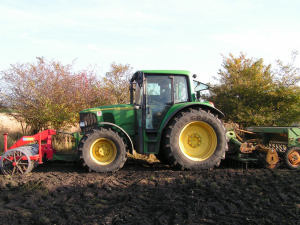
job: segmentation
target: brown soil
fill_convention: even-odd
[[[158,163],[149,163],[143,160],[129,159],[124,168],[118,172],[104,174],[87,172],[83,169],[71,163],[49,163],[38,167],[30,174],[24,177],[17,177],[11,178],[0,175],[0,224],[278,224],[300,225],[300,180],[299,171],[293,171],[285,169],[272,170],[253,168],[246,169],[221,166],[217,169],[208,171],[180,171]]]

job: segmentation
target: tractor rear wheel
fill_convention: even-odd
[[[118,133],[110,129],[100,128],[102,129],[98,129],[92,130],[92,132],[85,135],[81,140],[79,147],[79,153],[82,160],[83,165],[88,167],[90,170],[98,172],[105,172],[116,171],[122,168],[127,158],[126,146],[122,138]]]
[[[289,168],[295,170],[299,170],[300,168],[300,149],[299,147],[295,147],[290,149],[285,153],[285,162],[288,167]]]
[[[166,131],[164,140],[165,152],[171,164],[178,165],[182,168],[193,169],[191,170],[204,169],[209,169],[219,165],[221,160],[225,158],[225,153],[228,149],[224,126],[220,120],[212,114],[203,110],[190,109],[190,111],[181,113],[173,119]]]

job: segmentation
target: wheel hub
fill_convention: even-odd
[[[109,149],[107,145],[103,145],[101,146],[97,149],[99,150],[94,153],[99,157],[103,157],[109,154]]]
[[[191,134],[193,135],[188,135],[188,145],[192,147],[193,148],[199,147],[201,144],[201,138],[199,134],[195,133]]]

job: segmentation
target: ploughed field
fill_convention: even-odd
[[[53,162],[45,164],[36,168],[29,174],[24,177],[6,177],[0,174],[0,224],[155,224],[291,224],[300,224],[300,180],[299,171],[293,171],[286,169],[278,169],[272,170],[252,167],[247,169],[241,166],[223,165],[214,170],[192,171],[183,171],[168,167],[157,162],[152,163],[142,160],[129,158],[123,169],[115,173],[90,173],[72,163]]]

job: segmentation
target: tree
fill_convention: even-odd
[[[290,124],[291,122],[290,118],[295,118],[294,122],[299,124],[300,120],[300,68],[294,66],[294,64],[298,55],[298,51],[293,51],[291,54],[291,61],[285,64],[281,59],[276,60],[277,64],[274,70],[275,78],[275,82],[277,86],[276,94],[277,93],[278,108],[280,108],[279,112],[281,113],[281,125]],[[287,107],[281,104],[284,102]]]
[[[10,114],[16,118],[20,122],[29,125],[34,132],[48,128],[53,128],[58,129],[70,125],[75,125],[78,121],[78,112],[85,108],[92,107],[97,105],[106,104],[108,101],[107,95],[104,90],[100,88],[101,84],[97,79],[93,71],[82,71],[76,74],[72,70],[72,65],[63,65],[59,62],[55,61],[47,61],[43,58],[37,58],[37,63],[32,63],[11,65],[9,70],[3,71],[1,80],[6,84],[1,90],[0,95],[0,103],[13,111]]]
[[[274,71],[275,75],[275,80],[278,84],[283,86],[286,87],[294,87],[298,85],[300,81],[300,68],[294,66],[298,53],[297,51],[293,51],[291,54],[291,61],[285,64],[282,60],[278,59],[276,60],[277,66]]]
[[[112,63],[110,71],[106,73],[106,75],[103,80],[103,87],[106,92],[110,98],[110,104],[120,104],[129,103],[130,98],[129,91],[129,80],[132,74],[132,67],[128,64],[123,65],[121,64]]]
[[[241,53],[239,57],[235,57],[231,54],[227,57],[223,57],[223,68],[218,72],[220,84],[213,86],[211,100],[215,102],[218,107],[225,113],[227,119],[241,124],[245,126],[254,125],[289,125],[299,120],[300,112],[300,90],[294,81],[288,85],[284,78],[288,75],[280,75],[271,70],[271,65],[264,65],[263,58],[258,60],[246,58],[245,54]],[[285,70],[288,71],[296,71],[294,70]]]

